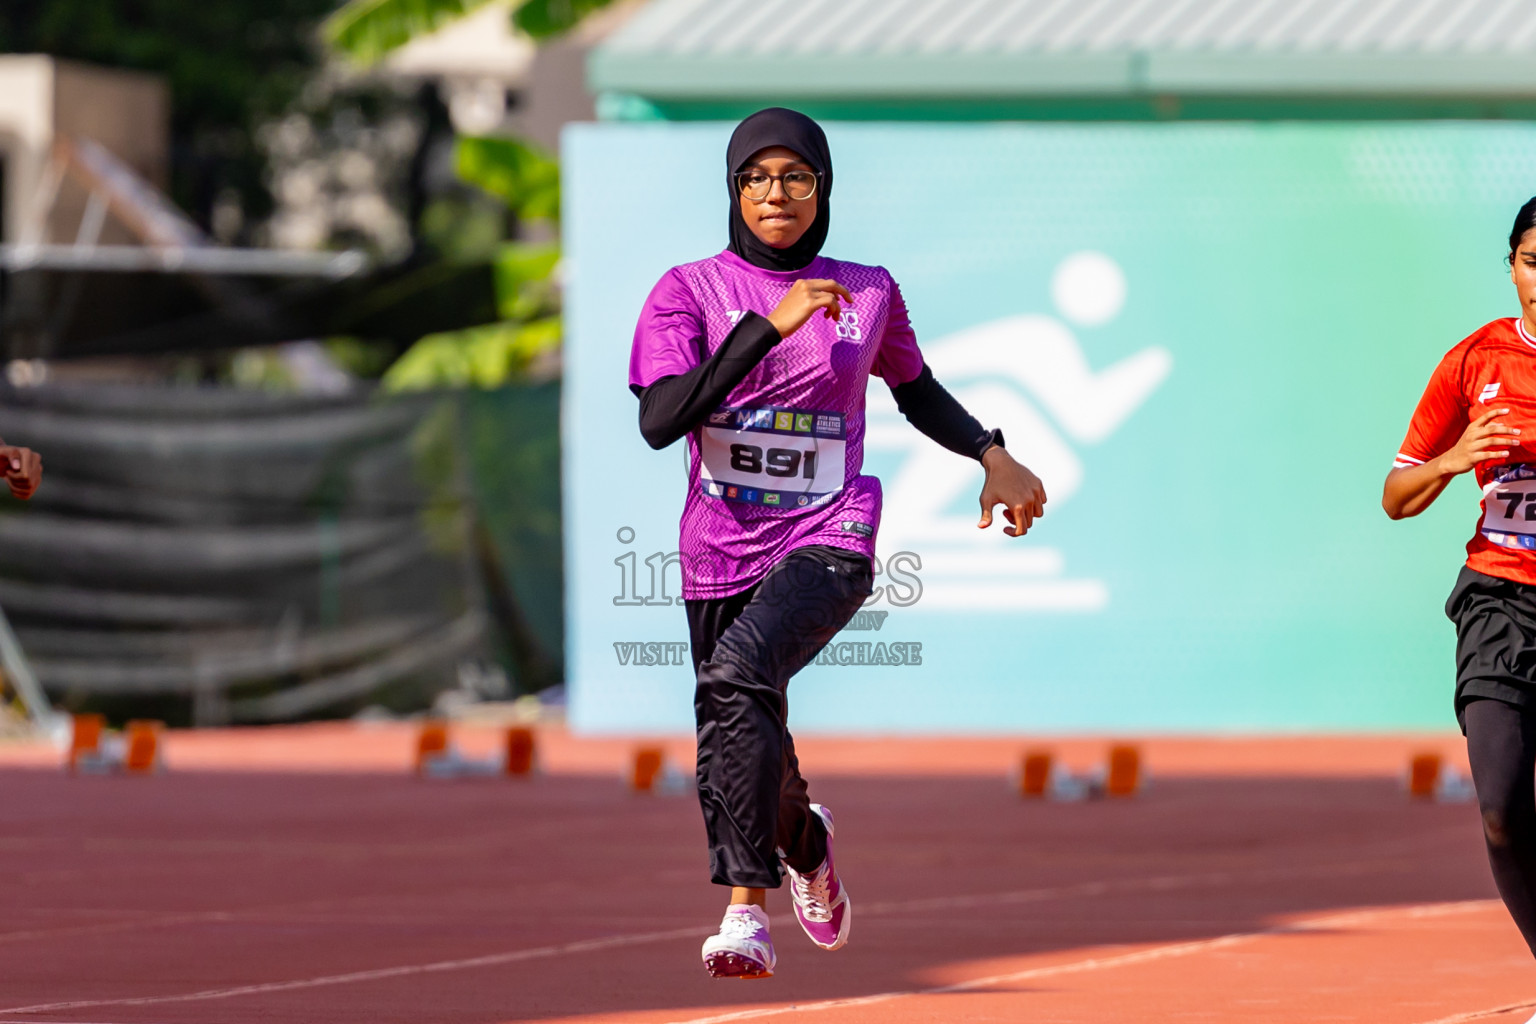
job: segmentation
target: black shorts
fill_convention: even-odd
[[[1444,610],[1457,630],[1455,713],[1465,734],[1464,708],[1476,699],[1496,699],[1521,707],[1536,706],[1536,586],[1490,576],[1463,566]]]

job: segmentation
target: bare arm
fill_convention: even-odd
[[[1389,518],[1396,520],[1418,515],[1431,505],[1454,477],[1471,470],[1481,462],[1508,457],[1509,447],[1520,444],[1520,431],[1494,421],[1496,417],[1510,413],[1508,408],[1486,410],[1470,423],[1455,446],[1438,457],[1420,465],[1396,468],[1389,471],[1383,490],[1382,505]]]
[[[1432,504],[1456,474],[1445,470],[1438,458],[1427,463],[1405,467],[1396,467],[1389,471],[1384,488],[1382,502],[1383,507],[1390,519],[1397,520],[1418,515]]]

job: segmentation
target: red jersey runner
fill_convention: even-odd
[[[1529,334],[1520,318],[1494,320],[1466,338],[1442,358],[1417,406],[1394,465],[1400,467],[1425,463],[1452,449],[1471,421],[1491,407],[1511,410],[1498,421],[1521,431],[1522,443],[1511,448],[1508,457],[1479,462],[1473,470],[1483,495],[1477,531],[1467,545],[1467,566],[1486,575],[1536,585],[1536,339]]]

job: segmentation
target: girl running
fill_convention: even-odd
[[[1482,491],[1482,515],[1445,610],[1457,629],[1455,711],[1467,742],[1471,769],[1482,815],[1487,849],[1498,891],[1529,946],[1536,954],[1536,798],[1532,777],[1536,764],[1536,201],[1534,197],[1520,209],[1510,235],[1508,259],[1522,315],[1493,321],[1460,342],[1440,361],[1413,415],[1406,438],[1385,483],[1382,506],[1393,520],[1419,514],[1437,498],[1453,477],[1472,470]]]
[[[667,271],[644,304],[633,342],[628,383],[640,400],[640,432],[654,449],[688,437],[691,477],[679,528],[684,594],[696,679],[697,777],[714,883],[732,888],[721,929],[703,945],[704,964],[712,977],[770,977],[776,963],[764,896],[788,872],[796,918],[816,945],[835,950],[848,941],[850,902],[833,865],[831,811],[810,801],[787,727],[786,683],[846,624],[872,591],[872,560],[881,504],[879,482],[861,474],[867,377],[878,374],[891,388],[901,411],[923,434],[984,466],[980,527],[990,526],[993,506],[1003,504],[1009,536],[1022,536],[1045,510],[1041,480],[1006,453],[1000,431],[984,429],[935,379],[921,358],[899,289],[884,269],[819,256],[828,231],[833,173],[826,137],[815,121],[795,111],[771,107],[741,121],[728,144],[729,246],[716,256]]]

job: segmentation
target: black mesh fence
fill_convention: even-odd
[[[0,437],[43,453],[45,482],[31,502],[0,501],[0,602],[46,690],[65,707],[211,724],[344,714],[372,702],[410,710],[454,683],[465,661],[495,659],[523,692],[560,681],[562,644],[557,384],[489,392],[387,396],[372,391],[319,399],[218,388],[63,386],[0,389]]]

